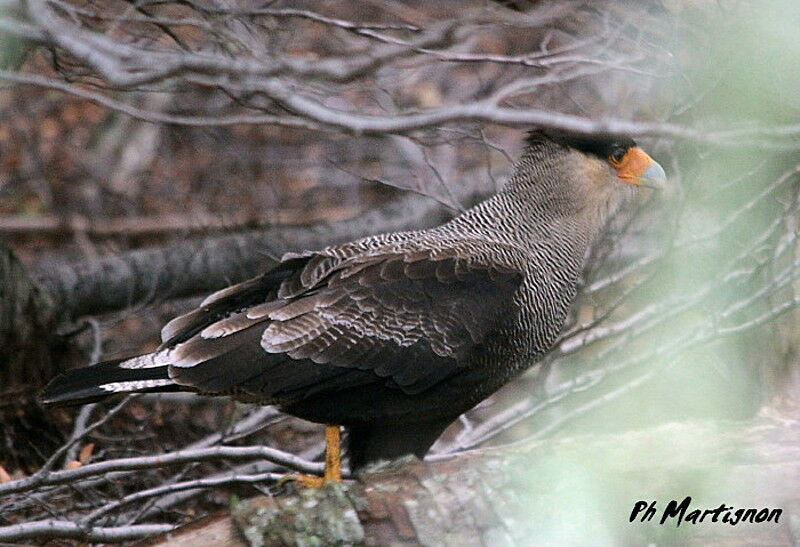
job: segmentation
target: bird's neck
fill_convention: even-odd
[[[590,243],[597,235],[598,225],[586,218],[585,204],[572,193],[567,166],[557,157],[549,158],[545,161],[528,151],[517,164],[515,172],[504,188],[492,197],[465,212],[450,223],[461,234],[508,243],[538,255],[544,249],[559,249],[559,254],[566,254],[581,262]]]

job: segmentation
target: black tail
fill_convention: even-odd
[[[129,359],[118,359],[83,368],[71,370],[56,377],[46,386],[39,399],[45,404],[74,405],[94,402],[118,393],[169,391],[177,391],[181,388],[169,379],[167,366],[147,368],[123,368],[118,365]]]

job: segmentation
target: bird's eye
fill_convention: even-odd
[[[627,152],[627,149],[620,147],[614,149],[609,158],[611,164],[616,167],[620,165],[625,156]]]

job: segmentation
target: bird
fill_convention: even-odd
[[[601,236],[608,217],[642,188],[664,189],[667,179],[663,168],[627,136],[577,134],[536,128],[528,132],[523,152],[506,184],[495,194],[447,222],[433,228],[374,235],[317,250],[287,253],[273,269],[213,293],[194,309],[169,321],[161,331],[162,343],[154,352],[67,371],[52,380],[39,398],[46,404],[82,404],[125,392],[191,391],[202,395],[226,395],[240,401],[276,406],[284,413],[325,425],[326,451],[324,476],[301,478],[308,487],[342,480],[341,428],[345,429],[351,472],[356,473],[373,463],[412,454],[422,459],[449,424],[525,370],[536,364],[556,342],[576,294],[589,247]]]

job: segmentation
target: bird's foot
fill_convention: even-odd
[[[307,488],[320,488],[324,486],[328,483],[341,483],[342,481],[341,477],[318,476],[301,474],[291,474],[283,477],[278,481],[278,485],[283,485],[290,481]]]
[[[340,432],[339,426],[334,426],[328,425],[325,430],[326,440],[326,448],[325,469],[323,477],[301,474],[293,474],[287,475],[279,480],[278,484],[281,485],[289,481],[293,481],[307,488],[319,488],[323,486],[327,483],[342,483],[341,467]]]

